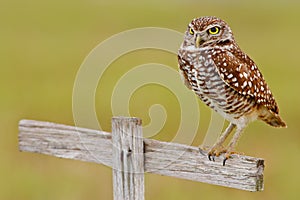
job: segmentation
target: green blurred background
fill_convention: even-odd
[[[160,1],[156,0],[144,2],[135,0],[130,2],[110,0],[109,2],[92,0],[39,1],[35,0],[20,1],[12,0],[1,0],[0,13],[0,52],[1,68],[0,89],[1,93],[0,104],[0,199],[112,199],[112,174],[110,168],[93,164],[18,151],[18,121],[23,118],[50,121],[73,125],[72,106],[72,90],[77,71],[86,56],[96,45],[114,34],[137,27],[162,27],[184,32],[189,21],[197,16],[212,15],[219,16],[229,23],[239,44],[257,63],[270,86],[279,104],[282,116],[288,124],[288,129],[275,129],[257,121],[248,127],[239,144],[238,151],[244,152],[248,155],[264,158],[266,162],[265,175],[265,188],[263,192],[253,193],[168,177],[146,174],[146,199],[274,199],[300,199],[299,168],[300,140],[298,116],[300,96],[298,92],[300,68],[299,63],[300,2],[295,0],[251,1],[247,3],[239,1]],[[166,64],[176,69],[177,65],[176,55],[156,50],[143,50],[125,55],[114,63],[104,77],[107,81],[104,85],[100,83],[96,97],[97,101],[96,105],[99,121],[104,130],[110,131],[110,120],[112,116],[109,97],[112,86],[123,73],[137,64],[156,62]],[[153,85],[143,87],[134,94],[130,109],[133,116],[141,117],[146,125],[149,121],[148,110],[152,104],[157,103],[164,105],[168,114],[168,120],[159,134],[153,138],[168,141],[176,130],[180,115],[178,104],[175,97],[165,88]],[[199,103],[202,115],[199,130],[192,145],[200,145],[208,126],[211,113],[209,109]]]

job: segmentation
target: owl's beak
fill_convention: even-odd
[[[198,33],[196,36],[196,39],[195,44],[196,48],[199,48],[201,44],[203,44],[204,41]]]

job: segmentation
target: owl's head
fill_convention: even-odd
[[[228,42],[234,42],[234,38],[232,32],[230,28],[225,21],[215,17],[201,17],[199,18],[193,19],[190,24],[189,23],[186,33],[185,31],[185,36],[183,45],[184,47],[201,48],[207,46],[211,46]]]

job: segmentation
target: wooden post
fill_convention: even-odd
[[[144,200],[144,164],[143,139],[141,121],[140,119],[136,118],[114,117],[112,120],[112,143],[113,153],[112,157],[113,161],[113,184],[114,200]]]

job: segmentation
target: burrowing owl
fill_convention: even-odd
[[[279,109],[271,92],[261,73],[251,58],[242,51],[237,44],[230,28],[227,23],[220,19],[215,17],[203,17],[195,19],[189,24],[184,36],[184,40],[178,52],[178,59],[180,72],[186,86],[194,91],[204,103],[221,115],[231,123],[229,125],[209,151],[208,156],[209,160],[214,159],[215,156],[219,156],[221,153],[225,153],[223,165],[233,152],[241,133],[250,122],[259,119],[274,127],[286,127],[285,122],[279,117]],[[236,130],[227,148],[223,148],[223,143],[231,132],[236,126]]]

